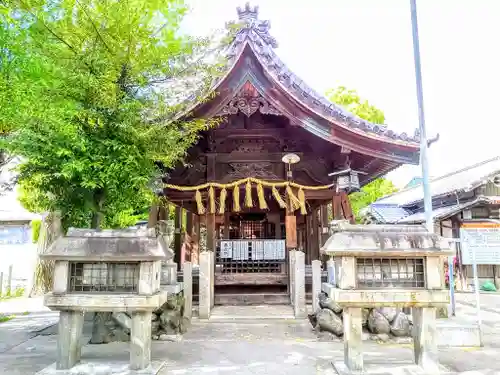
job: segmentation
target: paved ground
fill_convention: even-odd
[[[339,342],[319,342],[311,331],[307,322],[249,319],[236,322],[215,321],[207,323],[195,321],[182,342],[155,342],[153,346],[153,359],[167,361],[160,374],[198,375],[203,374],[268,374],[307,375],[332,373],[329,363],[333,360],[341,360],[343,356],[343,345]],[[56,336],[53,329],[40,330],[57,322],[57,314],[45,310],[35,302],[12,301],[0,303],[0,312],[16,312],[20,315],[5,323],[0,323],[0,375],[32,375],[54,362],[56,350]],[[500,363],[498,359],[500,340],[496,338],[500,333],[500,295],[482,295],[486,347],[479,349],[449,349],[440,351],[440,361],[449,371],[471,375],[487,375],[500,374]],[[410,364],[413,357],[411,345],[387,345],[366,343],[365,362],[382,365],[389,363]],[[128,346],[124,343],[83,347],[82,357],[103,361],[128,359]],[[471,320],[475,319],[475,310],[467,304],[474,301],[474,295],[458,295],[457,313],[461,319]],[[23,315],[29,308],[39,311]]]

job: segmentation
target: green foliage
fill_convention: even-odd
[[[63,226],[120,227],[129,225],[144,215],[155,196],[150,185],[161,173],[160,169],[171,167],[185,156],[187,148],[195,142],[200,131],[215,125],[215,120],[175,120],[175,114],[185,109],[179,102],[192,87],[172,84],[186,78],[197,77],[200,88],[196,93],[203,96],[210,80],[220,72],[221,62],[204,63],[203,57],[212,48],[211,40],[191,38],[180,33],[180,23],[187,10],[182,0],[109,0],[105,1],[85,0],[12,0],[6,5],[0,5],[0,40],[4,45],[0,61],[13,61],[9,70],[0,74],[0,124],[7,137],[0,146],[7,149],[9,153],[24,157],[19,169],[19,181],[22,192],[21,201],[26,208],[36,212],[61,212]]]
[[[369,103],[368,101],[361,99],[355,90],[349,90],[343,86],[328,91],[326,95],[331,101],[340,105],[350,112],[370,122],[377,124],[383,124],[385,120],[384,113],[379,109]],[[360,210],[366,207],[375,201],[382,197],[397,191],[397,189],[390,180],[383,178],[379,178],[366,185],[358,192],[353,193],[348,196],[350,201],[355,219],[360,220],[359,214]]]
[[[25,293],[25,289],[23,287],[19,287],[12,291],[8,289],[7,290],[5,295],[1,295],[1,292],[0,295],[0,300],[4,300],[9,299],[22,297]]]
[[[32,241],[33,243],[37,243],[40,235],[41,226],[42,222],[41,220],[32,220],[31,223],[32,237]]]
[[[10,315],[8,315],[0,314],[0,323],[3,323],[8,321],[14,318],[14,316]]]
[[[327,91],[326,95],[329,100],[340,105],[350,112],[362,118],[375,124],[384,124],[385,120],[384,112],[372,105],[366,100],[361,99],[355,90],[350,90],[345,87],[341,86],[337,88]]]
[[[357,220],[360,218],[359,211],[377,200],[382,197],[397,191],[397,189],[390,180],[383,178],[379,178],[366,185],[358,192],[353,193],[349,195],[349,197],[354,215]]]

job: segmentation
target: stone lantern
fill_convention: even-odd
[[[85,312],[126,312],[131,314],[130,370],[134,371],[151,369],[151,331],[152,311],[161,306],[166,300],[166,293],[160,291],[161,271],[161,262],[167,260],[166,242],[156,235],[154,229],[114,230],[96,230],[70,229],[66,235],[57,239],[41,257],[55,262],[53,291],[45,296],[44,304],[52,310],[60,310],[58,345],[56,370],[70,369],[79,362],[81,350],[80,343]]]
[[[386,307],[411,307],[414,327],[415,364],[426,373],[433,373],[439,370],[437,357],[436,308],[446,306],[449,302],[449,293],[445,286],[443,267],[444,258],[455,253],[449,246],[449,242],[440,236],[427,232],[424,227],[399,225],[353,225],[343,221],[332,223],[331,234],[320,252],[334,259],[336,277],[334,284],[326,283],[322,284],[322,290],[343,309],[344,349],[344,362],[334,364],[338,374],[349,374],[365,371],[362,346],[362,309]]]

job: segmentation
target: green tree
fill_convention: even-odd
[[[384,112],[372,105],[366,100],[362,99],[355,90],[350,90],[340,85],[338,88],[327,91],[326,96],[332,102],[340,105],[350,112],[366,120],[375,124],[384,124],[385,120]]]
[[[379,109],[360,97],[355,90],[350,90],[342,86],[337,88],[327,91],[327,96],[329,100],[342,106],[350,112],[370,122],[377,124],[383,124],[385,121],[384,113]],[[397,189],[391,181],[384,178],[379,178],[364,186],[359,192],[350,194],[349,198],[355,219],[359,221],[360,217],[359,213],[361,209],[365,208],[375,201],[382,197],[397,191]]]
[[[4,43],[1,62],[10,65],[10,69],[0,72],[0,121],[5,137],[2,145],[10,154],[22,156],[18,181],[24,192],[22,199],[24,206],[36,211],[60,212],[64,226],[99,227],[127,226],[141,216],[155,198],[151,183],[158,180],[162,168],[170,167],[180,160],[201,131],[215,124],[215,120],[176,120],[176,114],[184,110],[183,99],[192,94],[192,99],[201,98],[212,78],[219,73],[222,62],[204,58],[224,46],[224,40],[215,46],[211,39],[195,39],[180,33],[180,24],[187,10],[183,0],[109,0],[105,1],[89,0],[11,0],[8,4],[0,2],[0,22],[3,26],[0,41]]]

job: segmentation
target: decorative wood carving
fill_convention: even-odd
[[[250,153],[261,152],[263,151],[264,145],[261,143],[245,143],[241,144],[235,149],[232,151],[235,152]]]
[[[279,111],[272,105],[248,82],[246,82],[242,89],[225,105],[216,113],[216,116],[224,116],[237,114],[239,111],[249,117],[258,111],[263,114],[277,115],[281,115],[281,112]]]
[[[271,138],[243,138],[240,136],[233,136],[223,139],[219,138],[220,142],[215,145],[214,151],[221,153],[227,153],[238,152],[242,153],[265,152],[282,152],[282,147],[281,143],[279,139]]]
[[[227,175],[230,180],[242,179],[243,178],[252,177],[269,180],[275,180],[280,178],[274,173],[272,164],[265,162],[261,162],[259,163],[230,163],[229,165],[232,170],[228,171]]]

